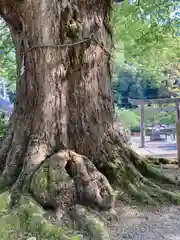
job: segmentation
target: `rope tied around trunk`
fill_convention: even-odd
[[[68,43],[53,45],[47,45],[49,44],[43,45],[35,45],[26,50],[27,51],[22,52],[22,55],[24,55],[36,49],[45,48],[57,48],[72,47],[76,45],[82,44],[83,43],[92,41],[94,42],[101,47],[102,50],[109,56],[111,56],[111,52],[106,48],[105,48],[103,43],[99,42],[96,38],[94,34],[93,33],[90,37],[82,39],[78,41]]]

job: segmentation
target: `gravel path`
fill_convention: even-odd
[[[148,210],[143,209],[142,211],[139,209],[127,206],[123,206],[120,210],[121,211],[118,215],[120,216],[120,220],[110,227],[110,234],[112,240],[157,240],[180,240],[180,206],[170,206],[162,207],[158,210],[154,209]]]
[[[116,210],[117,214],[119,217],[119,221],[112,224],[110,228],[109,227],[110,232],[111,240],[180,240],[180,206],[167,206],[161,207],[154,209],[147,208],[141,209],[134,207],[129,206],[125,206],[121,203],[117,203]],[[164,167],[166,168],[161,169],[166,176],[175,180],[176,178],[180,180],[180,172],[179,168],[175,165],[170,165],[170,164]]]

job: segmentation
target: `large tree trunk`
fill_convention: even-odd
[[[16,186],[20,185],[24,180],[25,175],[29,176],[34,172],[41,162],[58,151],[64,149],[69,149],[89,157],[96,156],[100,148],[102,138],[112,123],[113,109],[113,104],[110,86],[110,68],[111,34],[109,29],[110,0],[104,1],[95,0],[91,1],[72,1],[71,3],[67,1],[48,1],[34,0],[17,2],[5,1],[1,8],[1,13],[5,20],[9,23],[13,39],[16,44],[16,51],[22,55],[17,57],[21,64],[21,77],[17,87],[17,99],[10,130],[4,143],[5,148],[1,151],[4,168],[1,175],[1,185],[4,186],[4,182],[8,187],[16,180]],[[6,14],[7,7],[12,14]]]
[[[138,195],[137,188],[143,187],[141,191],[145,191],[145,185],[148,185],[148,193],[142,197],[153,199],[160,187],[152,184],[143,176],[149,171],[143,161],[134,153],[122,144],[116,131],[112,127],[114,110],[110,85],[110,55],[112,43],[109,23],[111,4],[111,0],[79,0],[67,1],[31,0],[17,1],[5,0],[0,2],[0,13],[9,24],[16,47],[17,54],[21,53],[20,61],[22,70],[20,80],[17,85],[17,97],[15,109],[10,121],[9,130],[0,153],[1,167],[0,188],[13,187],[13,193],[21,192],[25,190],[30,190],[36,199],[42,204],[57,207],[59,199],[51,199],[64,191],[77,193],[71,195],[73,200],[91,203],[102,209],[112,208],[114,196],[111,188],[107,180],[86,157],[95,163],[96,167],[104,173],[112,183],[121,184],[121,188],[125,187],[133,191]],[[47,195],[41,195],[32,189],[31,180],[34,174],[44,160],[45,162],[42,167],[59,171],[67,179],[68,184],[51,187]],[[153,176],[159,176],[154,171],[150,171]],[[73,181],[68,179],[67,171]],[[33,182],[37,181],[36,173]],[[50,173],[47,179],[53,178]],[[126,181],[129,175],[130,182]]]

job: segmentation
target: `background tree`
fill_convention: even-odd
[[[132,66],[126,64],[119,67],[115,76],[113,79],[112,84],[113,91],[115,95],[115,102],[121,109],[121,107],[132,108],[131,104],[129,104],[128,99],[129,98],[150,98],[148,99],[157,98],[164,98],[169,97],[172,95],[172,91],[169,87],[169,83],[166,87],[166,78],[162,76],[161,77],[157,75],[144,70],[145,71],[139,71]]]
[[[143,0],[140,4],[138,1],[133,1],[130,5],[127,0],[120,4],[115,4],[114,7],[115,11],[113,13],[114,40],[118,51],[118,47],[122,48],[122,44],[123,42],[124,54],[127,61],[144,68],[148,69],[152,72],[157,71],[156,75],[164,65],[167,62],[177,61],[177,57],[179,53],[179,45],[178,28],[180,19],[176,13],[179,9],[179,1],[167,1],[169,2],[163,0],[159,2],[153,1],[151,3],[147,0]]]
[[[179,22],[178,11],[179,4],[177,1],[173,2],[168,2],[162,1],[160,9],[157,2],[140,1],[142,2],[134,1],[130,4],[126,1],[120,4],[115,4],[113,14],[114,37],[116,49],[115,68],[116,75],[115,73],[113,80],[113,90],[115,93],[115,100],[119,107],[130,107],[132,106],[128,103],[129,91],[123,91],[123,89],[130,89],[131,81],[138,83],[138,86],[134,85],[136,88],[140,85],[143,90],[143,94],[135,97],[143,96],[146,98],[158,98],[174,96],[178,96],[178,89],[174,87],[172,88],[174,82],[174,78],[178,79],[178,74],[173,76],[169,74],[169,70],[171,69],[173,64],[177,65],[179,52],[179,47],[178,26]],[[125,61],[129,67],[128,71],[131,75],[131,68],[136,70],[136,80],[133,75],[128,81],[123,75]]]
[[[0,76],[5,78],[9,81],[7,83],[8,85],[8,89],[11,90],[15,91],[16,87],[16,85],[15,87],[17,73],[16,72],[16,62],[15,50],[10,33],[9,29],[6,23],[1,19],[0,22],[0,65]]]

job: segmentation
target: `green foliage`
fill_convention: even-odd
[[[134,111],[124,109],[120,109],[116,108],[116,114],[117,120],[119,120],[123,125],[123,126],[128,128],[132,126],[136,126],[139,125],[140,121],[140,118],[137,113],[133,112]]]
[[[113,78],[112,85],[115,97],[115,101],[118,107],[124,107],[129,108],[130,106],[129,101],[128,103],[128,98],[140,98],[138,99],[147,98],[161,98],[168,97],[170,96],[170,92],[168,86],[167,88],[163,80],[164,79],[153,75],[146,71],[145,70],[140,72],[135,68],[132,66],[126,64],[119,68],[117,74],[116,72],[116,77]]]
[[[10,89],[14,91],[15,89],[15,84],[17,75],[16,68],[16,63],[15,50],[9,30],[5,23],[0,18],[0,77],[3,77],[9,80],[8,84],[9,88]]]
[[[146,126],[150,125],[156,121],[160,122],[162,124],[167,124],[167,125],[171,124],[175,124],[176,120],[176,112],[171,112],[165,111],[165,109],[160,110],[158,106],[157,106],[153,108],[149,107],[145,108],[145,122]],[[140,116],[140,110],[139,108],[135,110],[132,111],[136,112],[137,115]]]
[[[130,130],[132,134],[133,133],[140,133],[140,126],[131,126]]]
[[[171,112],[160,110],[157,105],[157,108],[146,107],[145,110],[145,127],[152,126],[152,123],[153,125],[155,121],[157,121],[161,124],[167,124],[167,125],[171,124],[175,124],[176,120],[176,114],[175,112]],[[132,132],[140,132],[140,110],[139,108],[131,110],[122,108],[120,109],[116,107],[116,112],[117,120],[118,120],[122,123],[124,127],[130,128]]]
[[[115,50],[119,51],[119,45],[121,52],[121,47],[123,44],[124,54],[126,61],[130,62],[140,69],[145,69],[155,73],[161,76],[164,65],[170,62],[176,62],[180,54],[179,50],[179,46],[180,40],[177,36],[179,19],[172,14],[180,5],[180,1],[173,1],[161,0],[157,1],[141,0],[137,5],[137,1],[133,1],[133,4],[126,0],[121,4],[114,4],[113,18],[112,19],[114,30],[114,39],[117,49]]]

